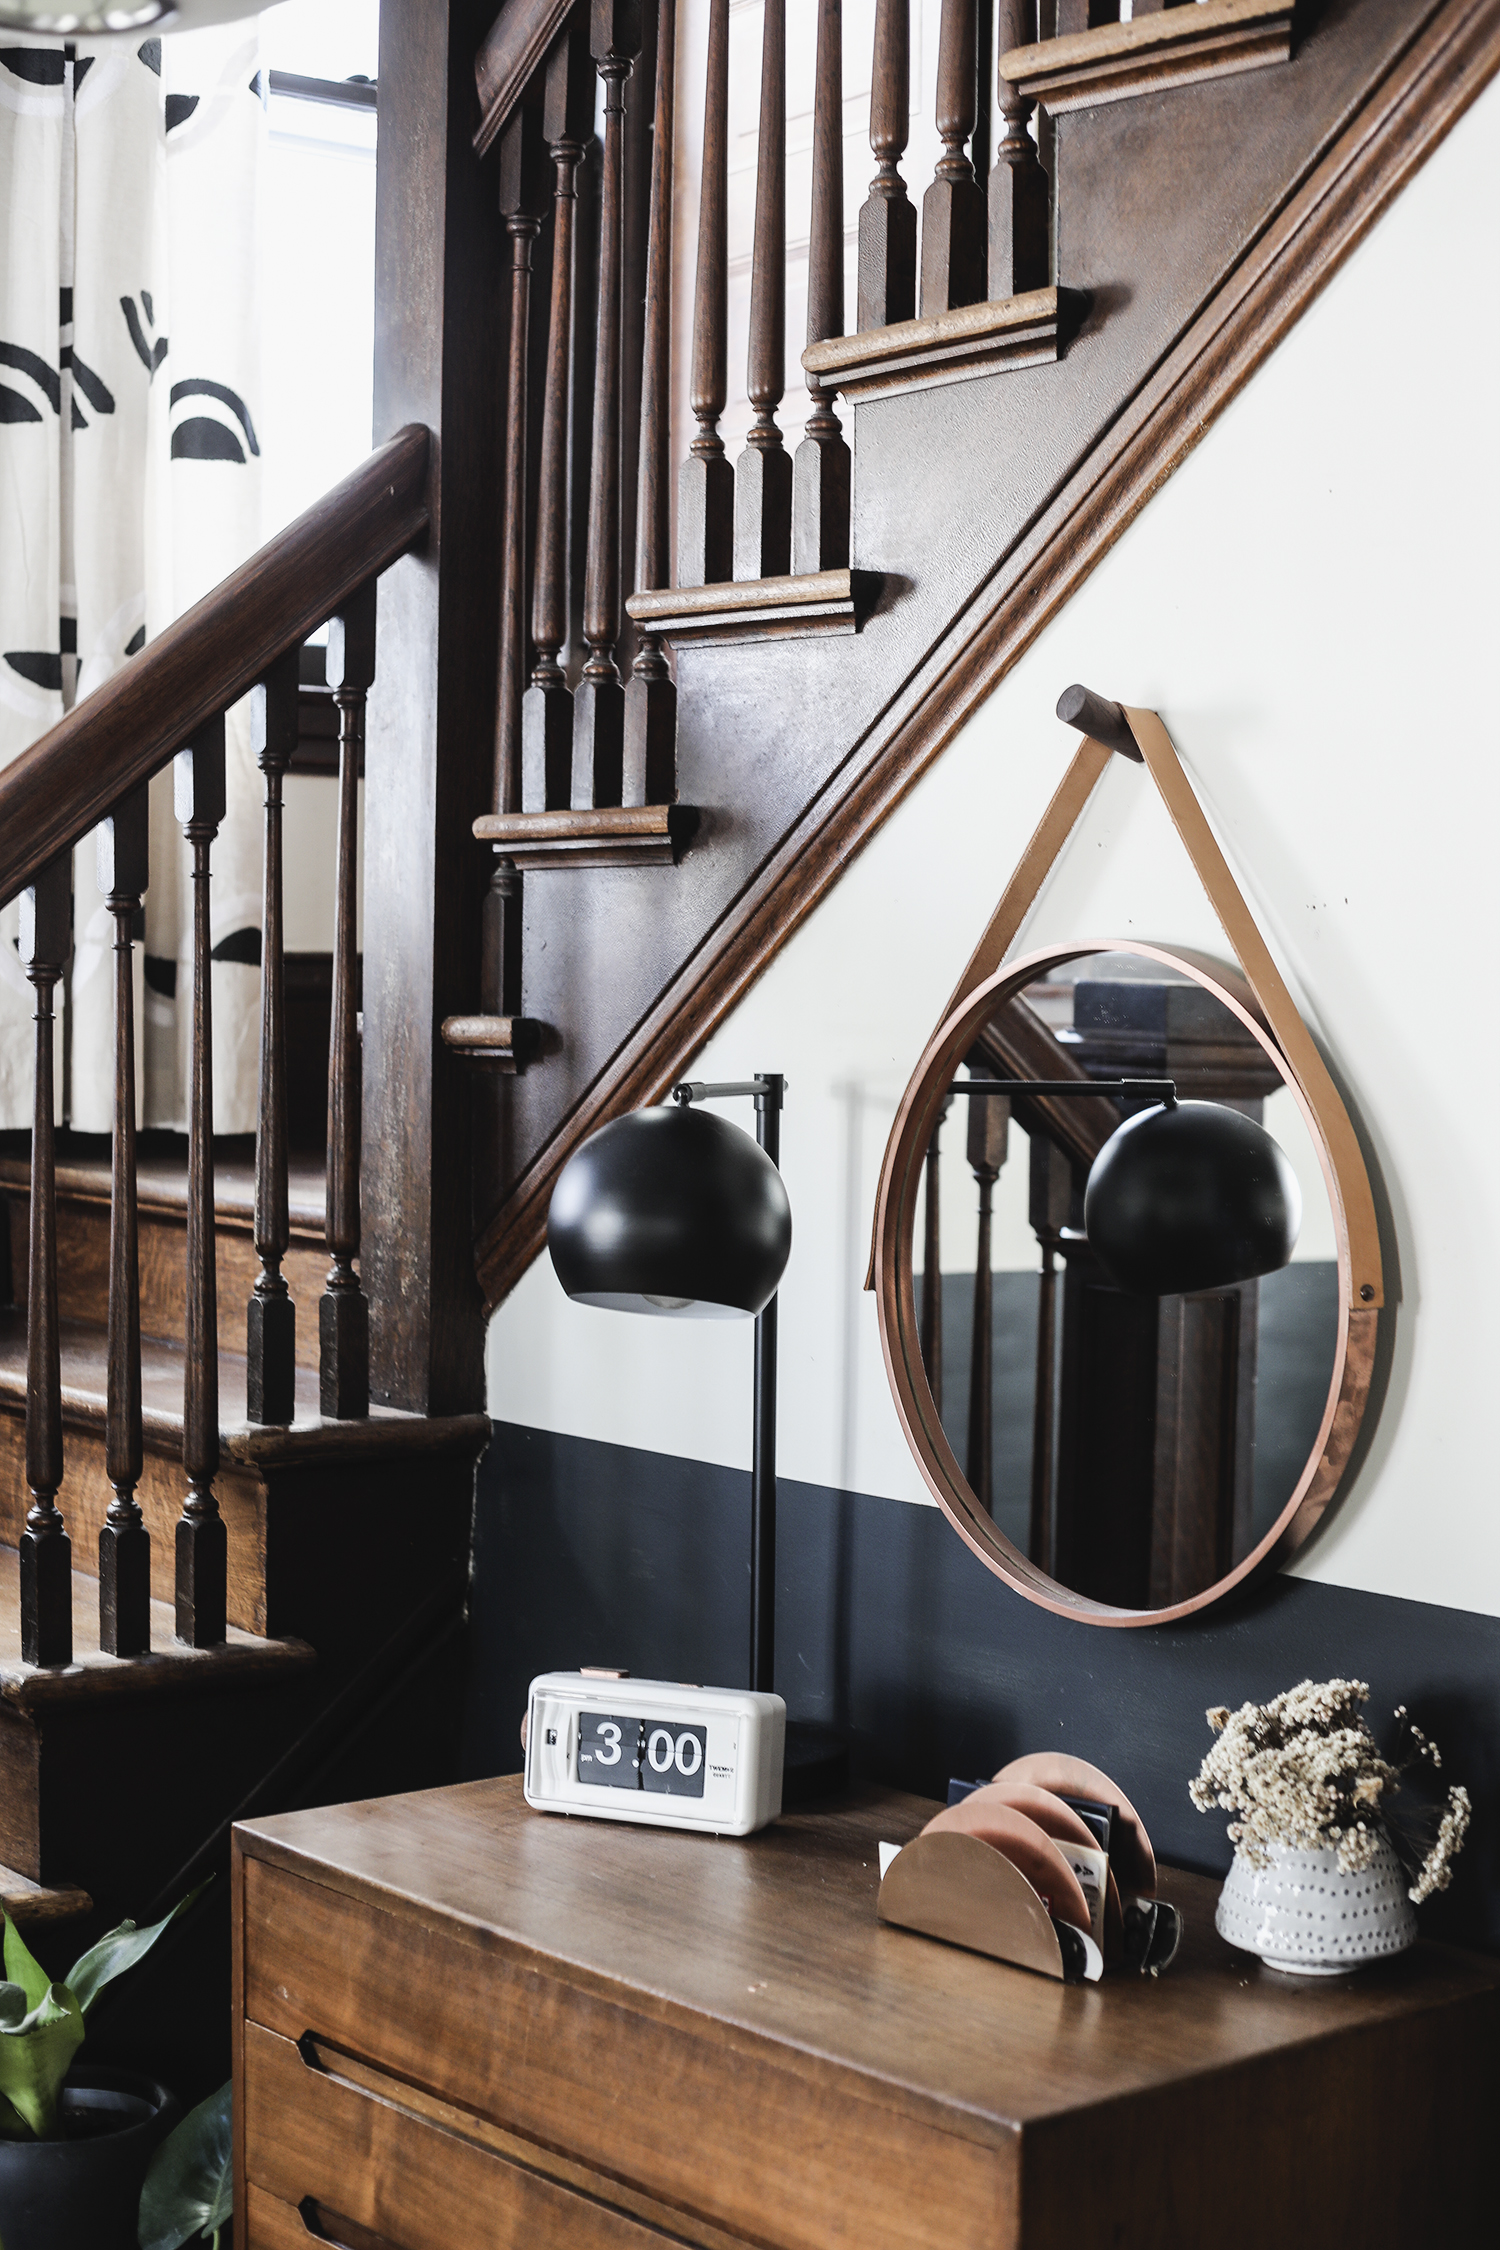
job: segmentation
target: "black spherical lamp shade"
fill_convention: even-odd
[[[636,1111],[610,1123],[583,1143],[562,1171],[551,1199],[547,1244],[558,1277],[570,1298],[600,1307],[669,1317],[727,1318],[759,1315],[776,1292],[791,1250],[790,1204],[778,1168],[747,1133],[710,1111],[685,1105]]]
[[[1212,1102],[1187,1101],[1147,1110],[1127,1120],[1103,1147],[1092,1166],[1085,1198],[1085,1225],[1090,1245],[1120,1288],[1136,1295],[1173,1295],[1229,1285],[1277,1270],[1289,1261],[1301,1226],[1301,1195],[1297,1178],[1281,1148],[1264,1129],[1243,1114]]]

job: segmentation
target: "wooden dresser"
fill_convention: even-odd
[[[1336,1983],[1290,1982],[1230,1951],[1212,1931],[1214,1883],[1165,1870],[1161,1887],[1189,1917],[1183,1953],[1165,1976],[1067,1988],[876,1922],[877,1841],[907,1841],[934,1808],[920,1799],[872,1790],[739,1842],[533,1814],[511,1778],[246,1824],[235,1831],[237,2242],[240,2250],[304,2250],[318,2240],[353,2250],[644,2250],[667,2242],[815,2250],[966,2250],[974,2246],[1357,2250],[1496,2239],[1490,2138],[1500,2109],[1500,1964],[1425,1944],[1399,1961]]]

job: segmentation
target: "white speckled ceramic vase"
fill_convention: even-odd
[[[1215,1912],[1216,1929],[1233,1946],[1258,1955],[1272,1968],[1299,1976],[1336,1975],[1405,1950],[1416,1938],[1416,1916],[1407,1894],[1407,1878],[1389,1841],[1381,1837],[1373,1864],[1357,1874],[1340,1869],[1335,1850],[1304,1851],[1276,1845],[1270,1865],[1259,1870],[1237,1851]]]

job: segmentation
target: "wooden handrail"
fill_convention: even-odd
[[[321,624],[359,587],[416,542],[427,528],[428,431],[416,425],[404,429],[193,607],[0,773],[0,905],[7,902],[133,790],[157,772],[198,729],[250,690],[276,659]]]

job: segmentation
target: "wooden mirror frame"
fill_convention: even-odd
[[[1369,1176],[1347,1110],[1250,914],[1157,713],[1125,708],[1130,730],[1241,964],[1237,973],[1191,950],[1128,939],[1089,939],[1001,963],[1111,757],[1110,748],[1086,738],[1035,834],[903,1096],[889,1140],[878,1190],[870,1285],[876,1289],[882,1347],[899,1417],[924,1481],[954,1528],[985,1564],[1015,1590],[1058,1614],[1111,1626],[1160,1625],[1209,1606],[1251,1578],[1279,1566],[1308,1539],[1339,1492],[1369,1401],[1384,1288],[1379,1238]],[[1126,952],[1173,968],[1213,995],[1256,1039],[1294,1095],[1318,1154],[1334,1218],[1339,1276],[1339,1322],[1330,1387],[1318,1435],[1298,1483],[1268,1533],[1231,1571],[1188,1599],[1160,1609],[1123,1609],[1095,1601],[1057,1583],[1005,1538],[974,1495],[943,1429],[921,1358],[913,1259],[917,1207],[930,1137],[954,1074],[991,1013],[1031,982],[1067,961],[1103,952]]]

